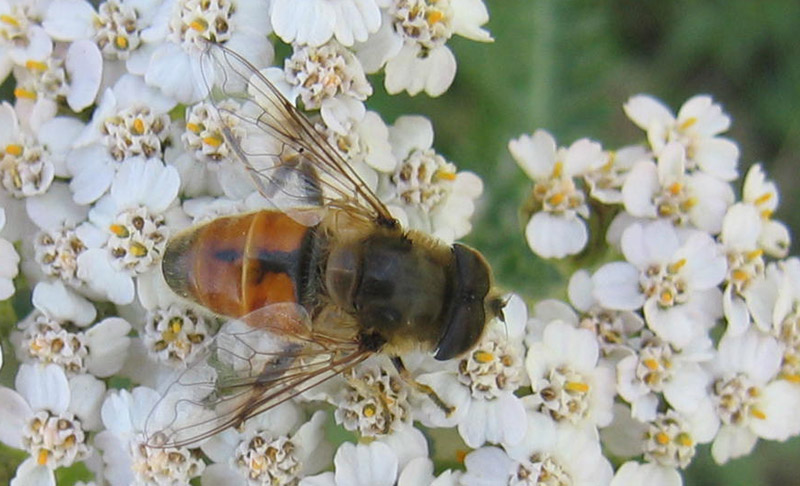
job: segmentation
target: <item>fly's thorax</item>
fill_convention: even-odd
[[[434,247],[420,243],[414,234],[387,231],[373,234],[359,240],[332,246],[325,270],[325,282],[328,295],[335,304],[352,313],[363,331],[377,333],[385,339],[389,349],[405,348],[410,342],[424,349],[433,350],[442,332],[442,316],[448,289],[448,273],[449,249],[444,245]]]

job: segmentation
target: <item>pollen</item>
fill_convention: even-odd
[[[32,60],[28,60],[25,64],[25,67],[30,70],[35,71],[44,71],[47,69],[47,65],[44,62]]]
[[[222,143],[223,142],[222,138],[216,135],[212,135],[214,136],[208,136],[203,138],[203,142],[208,145],[212,147],[219,147]]]
[[[494,360],[495,356],[492,353],[480,350],[474,353],[473,356],[474,360],[482,364],[488,363]]]
[[[650,358],[648,359],[643,360],[643,364],[650,370],[657,370],[659,366],[657,360]]]
[[[124,36],[118,35],[115,39],[115,44],[118,49],[126,49],[129,47],[129,43],[128,39]]]
[[[680,124],[679,127],[680,130],[686,130],[693,126],[698,121],[697,117],[690,117]]]
[[[39,451],[37,458],[37,463],[40,465],[45,465],[47,462],[49,455],[49,451],[45,449],[43,449]]]
[[[756,204],[754,205],[761,205],[766,203],[772,199],[772,193],[768,192],[767,192],[755,199],[754,203]]]
[[[148,252],[147,248],[143,245],[135,242],[131,244],[130,249],[131,254],[136,257],[144,257]]]
[[[442,11],[437,10],[433,10],[428,13],[427,18],[429,24],[435,24],[442,21],[444,19],[444,15]]]
[[[364,416],[369,418],[374,416],[376,412],[374,405],[366,405],[363,410],[363,414]]]
[[[37,100],[37,96],[35,92],[22,88],[18,87],[14,89],[14,94],[16,98],[21,98],[33,100]]]
[[[668,271],[671,273],[676,273],[681,270],[680,269],[684,267],[687,262],[688,261],[684,258],[672,263],[668,266]]]
[[[681,183],[677,182],[673,182],[675,183],[670,184],[667,189],[671,195],[678,195],[681,191],[683,187]]]
[[[15,27],[19,27],[19,23],[14,17],[4,14],[0,14],[0,21]]]
[[[199,124],[195,123],[187,122],[186,126],[187,130],[191,131],[191,132],[196,134],[200,132],[201,128]]]
[[[661,445],[665,445],[669,443],[670,442],[670,438],[666,433],[662,432],[658,432],[655,436],[655,440]]]
[[[554,163],[553,169],[551,175],[552,178],[559,178],[562,176],[563,172],[563,162],[558,162]]]
[[[144,123],[141,118],[136,118],[133,122],[133,133],[137,135],[141,135],[145,131],[145,127]]]
[[[783,378],[784,379],[792,383],[800,383],[800,375],[796,374],[786,374],[782,375]]]
[[[113,224],[109,226],[109,230],[116,236],[120,238],[127,238],[130,234],[128,230],[125,226],[117,224]]]
[[[208,23],[203,19],[197,19],[195,20],[194,20],[189,23],[189,27],[198,32],[204,32],[208,27]]]
[[[21,145],[17,144],[10,144],[5,147],[5,152],[8,154],[15,156],[20,156],[23,152],[23,148]]]
[[[747,260],[751,261],[761,257],[763,255],[764,251],[763,249],[757,249],[746,253],[745,256]]]
[[[746,281],[748,278],[748,273],[742,270],[738,269],[732,271],[731,275],[733,280],[740,282]]]
[[[590,388],[588,384],[580,382],[576,382],[570,381],[571,382],[566,382],[564,387],[567,391],[583,393],[587,393]]]
[[[691,447],[695,444],[694,443],[690,435],[685,433],[681,433],[683,434],[680,434],[676,437],[677,441],[681,446],[687,447]]]
[[[757,419],[764,420],[767,418],[767,415],[762,411],[756,408],[752,408],[750,412],[750,415]]]
[[[462,449],[458,449],[455,453],[456,457],[456,461],[461,464],[463,464],[465,459],[468,454],[469,451]]]
[[[453,172],[444,170],[440,170],[436,172],[436,178],[442,180],[452,181],[456,179],[456,174]]]
[[[553,206],[557,206],[559,205],[564,201],[565,197],[564,193],[559,192],[553,195],[549,198],[548,203]]]

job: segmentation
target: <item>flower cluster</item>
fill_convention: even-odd
[[[148,414],[190,363],[201,363],[220,346],[220,318],[186,303],[166,289],[160,266],[171,238],[191,225],[225,215],[250,211],[266,204],[241,159],[241,149],[262,142],[266,133],[247,121],[259,97],[216,99],[213,89],[226,88],[222,62],[210,52],[218,45],[241,57],[253,74],[269,80],[291,101],[307,112],[319,133],[404,225],[450,242],[467,234],[482,184],[476,175],[460,171],[433,148],[434,133],[430,121],[420,116],[401,116],[390,126],[365,103],[374,90],[368,74],[383,73],[387,92],[440,96],[453,82],[457,62],[447,43],[454,34],[487,43],[493,39],[483,27],[489,16],[482,0],[106,0],[98,3],[81,0],[0,1],[0,83],[13,77],[14,99],[0,103],[0,300],[17,299],[31,289],[32,301],[14,303],[31,311],[4,325],[6,367],[18,368],[14,388],[0,387],[1,441],[30,455],[18,468],[13,484],[53,484],[55,469],[86,463],[97,484],[185,484],[196,476],[209,483],[292,484],[371,450],[395,464],[394,470],[380,470],[393,483],[401,473],[419,482],[433,474],[424,436],[413,424],[418,397],[390,363],[369,362],[345,375],[313,406],[289,402],[202,443],[168,444],[148,430]],[[345,443],[336,454],[323,435],[327,419],[365,436],[394,437],[369,447]],[[324,400],[337,406],[336,413],[314,412]],[[277,43],[288,44],[286,59],[274,59]],[[355,474],[342,464],[335,477]]]
[[[542,130],[511,141],[508,148],[521,167],[534,181],[526,209],[530,217],[525,232],[531,251],[542,257],[588,256],[588,239],[605,240],[608,248],[593,257],[609,263],[575,272],[569,281],[569,303],[550,299],[536,304],[529,327],[527,364],[532,382],[532,394],[523,399],[559,427],[579,427],[587,415],[601,432],[593,438],[617,458],[626,459],[610,482],[616,486],[639,484],[681,485],[680,470],[689,466],[699,444],[711,443],[711,455],[719,464],[750,453],[759,439],[783,441],[800,433],[800,389],[798,385],[795,317],[800,261],[787,257],[790,240],[786,226],[771,218],[778,204],[776,185],[767,179],[759,163],[748,168],[739,198],[732,184],[738,179],[739,150],[735,142],[720,135],[730,126],[730,119],[710,96],[694,96],[675,115],[656,98],[639,94],[624,104],[625,114],[648,135],[645,143],[607,151],[597,142],[581,138],[567,148],[558,148],[552,135]],[[521,485],[528,470],[524,459],[514,456],[515,448],[483,452],[475,467],[483,468],[488,457],[502,456]],[[592,382],[589,373],[559,361],[547,367],[553,353],[573,352],[582,346],[593,349],[582,353],[595,359],[587,369],[601,380]],[[609,390],[604,414],[593,416],[591,407],[579,400],[585,393]],[[589,236],[589,226],[601,234]],[[586,484],[603,484],[595,477]]]

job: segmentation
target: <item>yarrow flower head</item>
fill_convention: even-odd
[[[704,336],[721,312],[721,294],[717,286],[724,279],[726,272],[726,260],[708,234],[699,232],[691,233],[682,241],[672,226],[664,221],[643,224],[635,224],[626,229],[622,238],[622,249],[627,261],[610,263],[603,266],[593,276],[595,297],[605,307],[622,310],[634,310],[642,308],[648,326],[654,333],[679,349],[684,347],[699,336]]]
[[[457,172],[455,165],[447,161],[432,149],[433,129],[429,120],[418,116],[405,116],[399,118],[390,129],[389,138],[397,163],[393,173],[381,175],[378,192],[395,216],[408,227],[425,231],[449,242],[464,236],[471,230],[470,218],[475,210],[474,201],[484,189],[481,180],[471,172]]]
[[[413,96],[423,91],[432,96],[441,95],[452,83],[456,70],[456,62],[453,53],[445,44],[452,35],[456,34],[482,42],[488,42],[493,39],[481,26],[488,21],[488,13],[482,0],[392,0],[384,14],[382,26],[376,34],[365,43],[355,46],[368,74],[385,67],[386,72],[385,87],[390,94],[406,91]]]
[[[624,106],[625,113],[638,126],[647,132],[647,137],[654,154],[659,157],[670,143],[677,143],[682,146],[686,155],[687,171],[701,171],[715,178],[725,181],[733,180],[738,176],[737,168],[739,153],[738,146],[732,141],[718,135],[730,128],[730,117],[722,111],[722,107],[706,95],[695,96],[685,102],[679,111],[677,117],[660,101],[648,95],[637,95],[628,100]]]
[[[531,136],[524,136],[509,142],[509,149],[519,165],[535,183],[529,200],[532,216],[525,229],[526,238],[531,249],[538,255],[548,258],[559,258],[580,252],[589,240],[585,220],[589,215],[589,208],[586,201],[586,195],[575,179],[604,164],[606,159],[599,144],[586,139],[576,141],[571,147],[557,149],[554,137],[540,129]]]
[[[16,481],[29,481],[36,477],[49,479],[50,483],[54,484],[53,470],[60,467],[69,466],[88,457],[91,450],[87,442],[88,431],[97,429],[99,425],[99,404],[106,387],[103,383],[89,375],[78,375],[68,380],[62,368],[54,364],[44,365],[22,364],[16,378],[16,390],[0,387],[4,415],[3,428],[0,434],[4,443],[12,447],[26,450],[31,456],[19,466]]]

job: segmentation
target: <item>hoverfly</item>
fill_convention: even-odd
[[[220,101],[214,104],[220,119],[231,119],[246,128],[244,136],[236,136],[230,128],[222,128],[225,139],[263,197],[271,203],[274,208],[221,217],[179,233],[170,240],[163,257],[162,273],[173,292],[221,317],[233,319],[221,329],[207,357],[187,369],[169,389],[146,421],[148,440],[158,446],[185,446],[237,425],[357,365],[377,352],[389,355],[402,375],[404,370],[400,355],[414,348],[432,352],[438,361],[460,356],[476,345],[489,319],[502,315],[502,300],[492,291],[491,269],[480,252],[459,243],[449,245],[419,231],[405,229],[307,117],[295,108],[260,72],[237,53],[219,45],[209,44],[205,62],[213,97],[239,100],[238,109]],[[441,408],[447,408],[431,389],[417,383]]]

